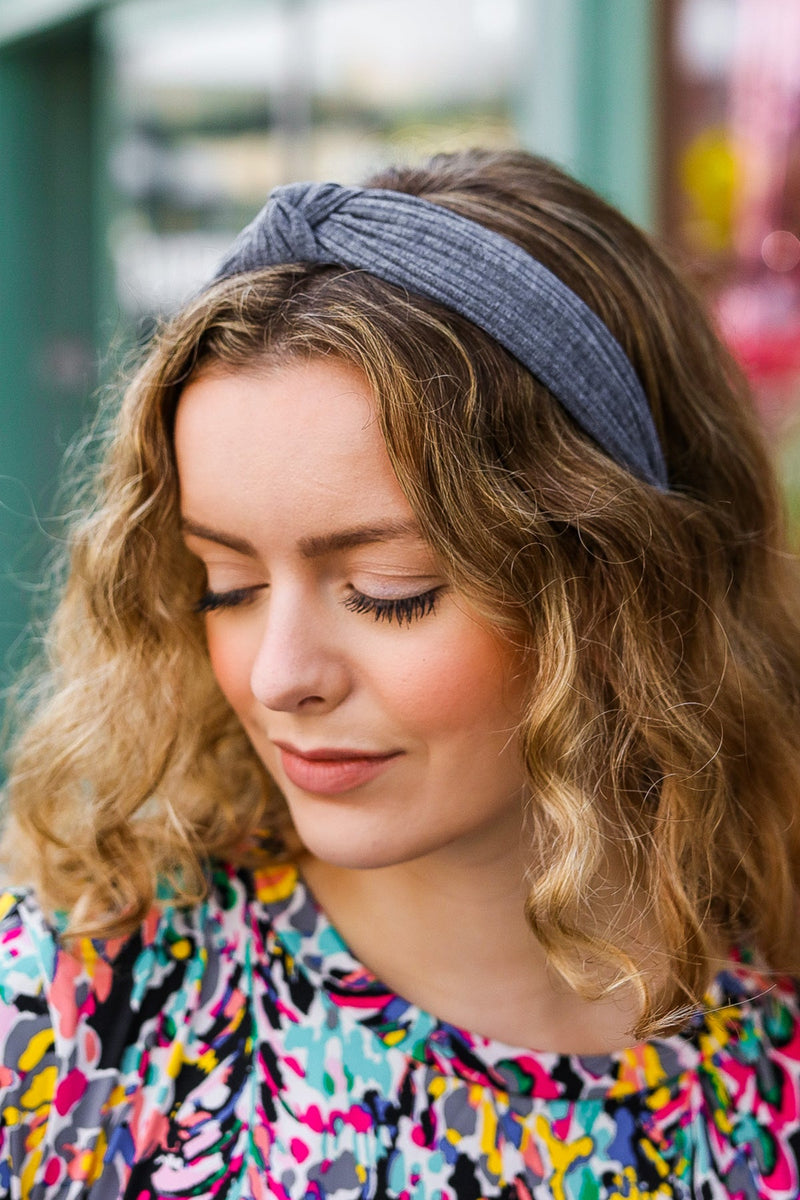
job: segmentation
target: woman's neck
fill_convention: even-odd
[[[299,864],[312,891],[356,957],[395,992],[447,1022],[512,1046],[567,1053],[600,1053],[630,1045],[639,1007],[631,987],[607,1001],[584,1001],[548,968],[545,951],[534,935],[523,913],[526,894],[523,863],[505,854],[489,855],[484,841],[473,863],[464,863],[462,846],[458,862],[449,863],[446,852],[389,867],[354,870],[307,856]]]

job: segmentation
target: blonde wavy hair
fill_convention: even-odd
[[[255,862],[297,852],[287,810],[213,679],[195,604],[204,584],[199,567],[182,544],[172,430],[175,408],[188,380],[213,364],[236,370],[268,359],[331,356],[362,369],[375,393],[384,437],[401,487],[450,577],[499,631],[528,649],[530,701],[518,736],[530,783],[530,888],[526,915],[559,972],[582,995],[600,995],[623,982],[634,983],[641,997],[640,1034],[669,1029],[703,993],[718,942],[750,944],[772,971],[797,971],[800,868],[800,622],[797,564],[785,548],[780,505],[744,386],[696,301],[648,240],[613,209],[548,163],[524,154],[475,152],[435,158],[421,168],[386,171],[368,183],[425,196],[506,235],[554,271],[599,314],[626,350],[647,392],[667,459],[671,490],[661,494],[613,462],[581,432],[542,385],[486,335],[453,313],[360,272],[333,267],[283,266],[233,278],[210,289],[157,335],[114,420],[91,502],[72,527],[66,585],[45,640],[46,662],[28,691],[11,760],[5,857],[16,878],[33,883],[46,907],[69,911],[72,929],[107,938],[134,930],[166,879],[181,902],[203,894],[209,859]],[[661,986],[627,931],[616,928],[598,883],[612,848],[663,948]]]

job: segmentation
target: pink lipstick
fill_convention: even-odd
[[[284,743],[275,743],[279,748],[283,770],[291,783],[305,791],[322,795],[333,795],[345,792],[365,784],[378,776],[399,756],[399,752],[382,755],[362,754],[355,750],[326,748],[304,752]]]

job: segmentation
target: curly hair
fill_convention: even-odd
[[[492,339],[455,314],[359,271],[307,265],[268,268],[216,284],[159,332],[113,423],[91,506],[72,526],[66,587],[45,640],[46,654],[11,759],[6,859],[17,877],[32,880],[48,907],[69,910],[72,929],[107,937],[132,932],[165,884],[186,903],[203,893],[207,860],[220,857],[240,862],[297,852],[287,809],[213,680],[196,605],[203,573],[181,542],[172,430],[176,406],[186,382],[213,365],[235,370],[269,359],[334,357],[365,372],[394,470],[421,527],[456,588],[528,656],[529,698],[518,738],[530,786],[528,920],[560,974],[585,997],[633,983],[641,999],[640,1035],[674,1027],[701,998],[719,942],[752,945],[770,970],[796,972],[800,842],[800,622],[797,564],[786,548],[780,502],[744,384],[691,292],[646,237],[610,206],[544,160],[519,152],[474,152],[379,174],[369,184],[424,196],[507,236],[561,277],[601,317],[630,357],[648,396],[667,460],[671,487],[664,493],[638,480],[590,441],[541,384]],[[657,987],[650,954],[613,919],[621,898],[603,881],[610,854],[620,861],[660,949]]]

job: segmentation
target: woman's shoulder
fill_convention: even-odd
[[[193,1034],[203,1037],[207,1023],[215,1029],[205,1054],[183,1068],[183,1080],[195,1081],[213,1066],[223,1033],[235,1044],[248,959],[257,938],[266,949],[272,945],[271,917],[290,903],[297,876],[290,868],[256,873],[220,865],[209,872],[208,893],[200,903],[180,906],[165,895],[130,936],[116,941],[66,940],[63,922],[47,914],[31,891],[7,892],[0,896],[0,1196],[8,1195],[12,1179],[20,1179],[24,1195],[40,1178],[56,1185],[66,1177],[94,1182],[102,1171],[115,1178],[119,1162],[129,1159],[131,1139],[147,1138],[148,1120],[165,1123],[163,1096],[181,1067],[180,1053]],[[112,1129],[121,1122],[115,1151],[88,1154],[87,1146],[104,1147]],[[118,1194],[110,1182],[108,1195]]]
[[[45,915],[32,892],[7,890],[0,895],[0,1002],[7,1009],[18,1001],[23,1002],[43,995],[47,985],[54,977],[58,951],[58,934],[54,924]]]
[[[164,982],[169,963],[177,964],[185,976],[195,958],[207,962],[209,954],[237,955],[255,926],[270,927],[273,916],[286,911],[298,889],[298,872],[291,864],[251,871],[217,863],[208,871],[208,893],[198,904],[178,905],[165,893],[130,937],[100,940],[85,938],[68,941],[63,937],[67,917],[46,913],[32,889],[7,890],[0,894],[0,1003],[6,1011],[18,1004],[27,1005],[37,997],[44,1000],[62,999],[68,981],[70,991],[92,992],[105,997],[115,975],[123,975],[134,995],[149,983]]]
[[[176,1030],[193,1021],[200,993],[232,987],[244,971],[255,940],[265,949],[271,944],[272,912],[284,911],[294,892],[298,875],[291,867],[253,872],[220,864],[209,872],[208,895],[197,904],[181,906],[164,897],[129,938],[113,940],[64,939],[65,921],[47,914],[32,891],[8,891],[0,896],[0,1087],[5,1105],[18,1090],[21,1097],[36,1079],[52,1100],[66,1079],[81,1079],[83,1088],[103,1077],[106,1088],[131,1055],[157,1037],[165,1019]]]
[[[724,1029],[740,1037],[743,1023],[754,1023],[763,1029],[765,1040],[772,1038],[782,1043],[790,1034],[800,1056],[800,978],[774,972],[753,953],[737,949],[715,978],[707,994],[701,1029],[714,1033],[725,1043]]]
[[[694,1035],[706,1058],[714,1057],[718,1061],[734,1060],[754,1065],[769,1058],[793,1064],[792,1070],[797,1080],[796,1087],[800,1089],[800,979],[772,972],[753,955],[737,952],[715,979],[707,997],[705,1010],[697,1023]]]

